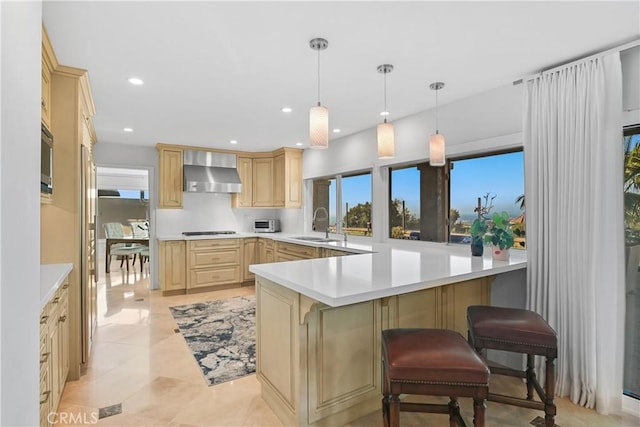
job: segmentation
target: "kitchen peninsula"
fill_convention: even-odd
[[[490,304],[490,285],[496,275],[510,271],[526,268],[526,252],[513,249],[510,261],[502,262],[492,260],[489,253],[482,257],[471,257],[468,246],[463,246],[421,242],[421,244],[371,244],[371,253],[270,264],[253,265],[249,268],[256,276],[257,313],[256,317],[257,375],[262,387],[262,396],[285,425],[318,426],[342,425],[380,408],[381,384],[380,337],[383,329],[399,327],[428,327],[453,329],[466,336],[466,307],[473,304]],[[329,244],[348,253],[350,243],[337,242]]]

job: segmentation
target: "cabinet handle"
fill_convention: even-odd
[[[49,317],[48,315],[44,315],[46,316],[41,316],[40,324],[45,324],[47,321]]]
[[[50,354],[50,352],[48,352],[43,354],[42,353],[42,358],[40,360],[40,364],[46,363],[48,361]]]
[[[52,302],[52,303],[56,303],[57,305],[58,301],[59,303],[60,297],[56,297]]]
[[[46,404],[49,399],[51,391],[46,391],[41,395],[46,395],[46,397],[42,400],[40,400],[40,404]]]
[[[65,322],[67,317],[66,314],[64,315],[59,317],[59,322]]]
[[[62,286],[62,289],[68,289],[69,285],[70,284],[66,283]]]
[[[41,97],[41,105],[42,107],[46,107],[46,102],[44,98],[45,97]]]

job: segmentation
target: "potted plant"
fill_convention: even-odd
[[[484,206],[482,203],[482,198],[478,196],[477,205],[474,211],[477,215],[477,217],[472,224],[470,229],[471,245],[471,250],[472,256],[483,256],[483,240],[488,228],[486,220],[488,215],[493,207],[493,201],[496,197],[496,194],[487,193],[483,196],[484,200]]]
[[[503,211],[501,214],[494,213],[492,217],[493,224],[489,227],[488,232],[484,238],[485,242],[492,245],[492,253],[495,260],[505,261],[509,259],[509,249],[514,245],[514,234],[509,221],[509,216],[507,212]]]
[[[486,221],[482,216],[477,217],[472,224],[470,231],[471,239],[471,250],[472,256],[483,256],[483,239],[487,230],[487,225]]]

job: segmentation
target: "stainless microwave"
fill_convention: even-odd
[[[277,219],[260,219],[258,220],[254,220],[254,232],[258,233],[260,232],[271,233],[280,231],[280,221]]]
[[[53,182],[52,178],[53,174],[53,137],[50,131],[42,123],[41,128],[41,185],[40,189],[41,193],[52,194],[53,186]]]

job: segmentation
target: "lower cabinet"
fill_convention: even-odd
[[[300,260],[305,259],[319,258],[320,254],[321,248],[278,241],[276,243],[275,262]]]
[[[187,253],[189,272],[187,276],[187,290],[197,288],[201,288],[226,285],[242,282],[241,261],[241,239],[213,239],[211,240],[195,240],[187,242]]]
[[[176,241],[163,241],[159,242],[159,269],[160,275],[159,279],[161,288],[164,293],[175,291],[182,291],[186,290],[186,242],[181,240]]]
[[[68,310],[68,281],[65,281],[50,300],[42,311],[40,321],[40,426],[50,426],[53,418],[49,415],[57,410],[66,382],[69,370],[69,333]]]
[[[258,251],[259,247],[258,242],[259,238],[245,238],[243,242],[243,282],[251,281],[255,279],[255,275],[248,269],[250,265],[258,263]]]

